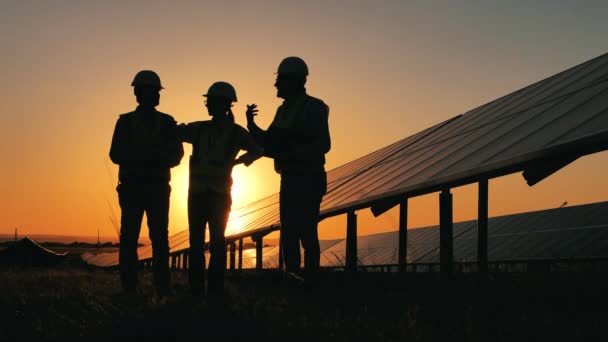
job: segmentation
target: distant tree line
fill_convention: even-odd
[[[52,242],[44,242],[40,243],[41,246],[48,247],[70,247],[89,248],[93,248],[98,247],[103,248],[114,247],[118,247],[120,243],[117,243],[107,242],[98,244],[96,243],[92,243],[75,241],[70,243]]]
[[[44,247],[67,247],[88,248],[107,248],[118,247],[120,243],[107,242],[98,244],[96,243],[92,243],[75,241],[70,243],[54,242],[44,242],[38,243]],[[15,242],[13,241],[0,241],[0,246],[5,247],[9,246]],[[144,246],[144,244],[138,243],[139,247]]]

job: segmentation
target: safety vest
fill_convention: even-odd
[[[297,134],[298,123],[305,119],[306,110],[314,98],[305,93],[304,95],[297,99],[295,103],[288,107],[281,105],[277,110],[277,112],[270,126],[279,129],[293,129],[297,131],[292,134]],[[291,172],[304,173],[317,172],[320,170],[318,166],[302,165],[293,165],[293,163],[275,158],[273,162],[275,171],[280,174],[287,171]]]
[[[153,115],[153,118],[149,118],[142,117],[139,113],[133,112],[126,117],[128,127],[129,143],[135,151],[143,151],[149,149],[156,149],[165,142],[161,134],[162,113],[149,113],[146,115]],[[170,171],[168,167],[132,166],[127,167],[121,166],[119,170],[119,179],[123,181],[148,182],[149,181],[170,181]]]
[[[132,144],[146,146],[154,145],[159,143],[162,141],[161,132],[161,116],[159,113],[155,113],[153,118],[145,118],[140,115],[133,113],[130,118],[130,139]]]
[[[234,161],[240,149],[236,126],[234,123],[227,124],[220,130],[213,126],[211,121],[207,121],[200,124],[198,138],[193,141],[193,153],[190,158],[190,191],[198,192],[202,192],[210,189],[217,192],[224,193],[230,193],[232,182],[231,174]]]
[[[304,114],[306,107],[311,97],[306,94],[295,101],[297,102],[288,108],[287,109],[285,105],[281,105],[278,109],[276,114],[271,124],[271,126],[278,128],[285,128],[283,129],[293,128],[298,121],[302,119],[302,115]]]

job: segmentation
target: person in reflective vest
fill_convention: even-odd
[[[137,249],[143,214],[146,213],[150,239],[152,243],[154,284],[157,296],[165,297],[169,294],[170,286],[168,228],[171,168],[179,165],[184,152],[182,145],[176,138],[176,122],[172,116],[155,110],[159,103],[161,86],[160,79],[154,71],[144,70],[137,73],[131,84],[134,88],[134,93],[139,104],[135,111],[120,115],[115,126],[109,155],[112,161],[119,166],[119,182],[117,189],[121,211],[119,258],[120,274],[123,290],[128,293],[136,292],[138,285],[138,258]]]
[[[281,248],[286,274],[301,280],[300,267],[301,262],[300,249],[300,242],[304,250],[304,272],[310,275],[317,271],[320,266],[320,251],[318,235],[318,223],[321,201],[327,189],[327,181],[325,169],[325,155],[331,148],[328,120],[329,108],[323,101],[307,94],[305,85],[309,69],[306,64],[300,57],[287,57],[279,64],[275,85],[278,97],[283,98],[284,102],[279,106],[272,122],[265,132],[253,121],[258,112],[256,104],[248,105],[247,114],[247,127],[257,143],[263,147],[265,156],[273,158],[275,169],[281,176],[280,195]]]
[[[207,293],[216,298],[222,298],[224,290],[224,274],[226,267],[226,252],[225,231],[232,202],[231,192],[232,180],[232,167],[241,163],[248,166],[262,156],[262,151],[245,128],[235,123],[231,109],[232,103],[237,101],[236,93],[231,84],[224,82],[216,82],[207,90],[205,104],[212,119],[178,125],[178,136],[181,141],[192,144],[192,154],[190,158],[190,169],[188,199],[188,211],[190,250],[189,281],[192,294],[205,294],[205,261],[204,248],[206,227],[208,223],[210,236],[209,243],[210,258],[208,270]],[[241,150],[248,151],[237,158]]]

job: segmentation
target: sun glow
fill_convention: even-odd
[[[234,212],[230,212],[229,218],[226,230],[225,235],[230,235],[235,234],[241,232],[243,228],[244,222],[242,218],[234,215]]]
[[[250,180],[249,177],[243,169],[247,169],[241,165],[234,167],[232,174],[233,182],[231,191],[232,201],[232,208],[227,229],[226,234],[233,234],[242,231],[244,222],[241,218],[234,216],[233,211],[251,201],[251,189],[248,185]]]
[[[233,181],[231,193],[232,197],[232,210],[237,209],[254,201],[257,197],[256,174],[253,172],[252,167],[246,167],[242,165],[238,165],[233,168],[232,177]]]
[[[187,229],[188,225],[187,214],[187,204],[189,176],[187,165],[180,165],[172,170],[171,189],[171,205],[170,210],[172,218],[170,218],[170,226],[175,227],[179,230]]]
[[[241,231],[244,223],[242,219],[235,217],[232,212],[237,209],[253,201],[256,196],[255,192],[256,188],[254,181],[255,177],[247,167],[240,165],[234,168],[232,173],[233,183],[231,190],[232,202],[231,211],[226,234],[233,234]],[[187,212],[188,208],[188,202],[189,172],[187,164],[184,164],[172,169],[171,190],[171,205],[170,209],[172,218],[170,220],[172,226],[179,230],[188,228]]]

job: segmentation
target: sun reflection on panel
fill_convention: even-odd
[[[229,218],[225,234],[226,236],[238,233],[242,231],[244,223],[243,219],[234,215],[232,211],[229,216]]]

